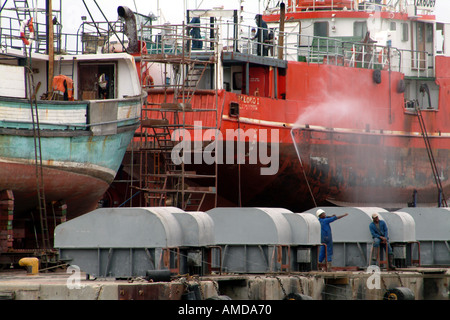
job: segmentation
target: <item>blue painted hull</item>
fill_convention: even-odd
[[[75,103],[52,101],[38,104],[40,144],[43,178],[46,202],[63,200],[67,205],[68,217],[74,217],[96,208],[99,200],[112,182],[120,166],[127,148],[139,124],[139,117],[141,105],[141,98],[137,97],[133,99]],[[35,137],[32,120],[28,122],[25,115],[31,115],[31,106],[24,100],[8,99],[4,101],[0,100],[0,112],[12,113],[18,119],[17,112],[25,114],[21,121],[14,121],[3,114],[0,124],[0,190],[12,190],[14,195],[15,215],[27,212],[36,208],[38,199],[36,190],[38,173],[36,163],[39,148],[35,147]],[[70,114],[66,118],[63,114]]]

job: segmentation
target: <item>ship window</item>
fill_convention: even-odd
[[[402,23],[402,41],[408,41],[409,39],[409,33],[408,24],[406,23]]]
[[[241,90],[242,88],[242,72],[234,72],[233,75],[233,90]]]
[[[314,25],[314,36],[324,37],[328,37],[328,22],[315,22]]]
[[[391,22],[390,25],[390,31],[395,31],[396,29],[396,22]]]
[[[356,37],[365,38],[367,31],[367,25],[365,21],[363,22],[354,22],[354,27],[353,25],[354,31],[353,30],[354,37]]]
[[[233,117],[239,117],[239,103],[234,102],[230,102],[229,115]]]
[[[444,52],[444,25],[440,23],[437,23],[436,26],[436,53],[439,54],[443,54]]]
[[[431,24],[426,24],[426,40],[428,43],[432,43],[433,41],[433,25]]]

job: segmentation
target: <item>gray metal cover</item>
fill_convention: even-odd
[[[385,221],[388,227],[388,233],[389,239],[391,243],[402,242],[406,243],[416,241],[416,231],[415,222],[412,216],[405,212],[381,212],[380,215]]]
[[[431,208],[409,207],[398,210],[397,212],[405,212],[412,216],[415,222],[415,230],[416,238],[420,243],[420,255],[421,265],[436,266],[446,266],[450,265],[450,209],[446,208]],[[416,258],[418,257],[418,252],[416,248],[413,253]]]
[[[214,228],[214,223],[210,216],[204,212],[174,212],[172,213],[177,220],[179,224],[182,231],[182,239],[183,246],[188,247],[203,247],[207,246],[214,245],[214,236],[213,232]]]
[[[317,218],[307,213],[293,213],[287,212],[282,214],[288,221],[291,227],[292,239],[290,245],[317,245],[321,243],[320,234],[320,223]]]
[[[172,248],[195,247],[208,246],[214,244],[214,238],[212,232],[213,221],[207,214],[199,212],[187,213],[180,209],[172,207],[151,207],[147,208],[110,208],[98,209],[59,225],[55,230],[55,246],[60,252],[60,259],[73,265],[77,265],[85,272],[96,277],[120,277],[145,276],[148,270],[160,270],[170,268],[164,261],[163,257],[168,253],[168,248]],[[189,264],[188,257],[190,252],[180,251],[179,272],[188,273]],[[172,267],[176,265],[177,257],[173,255],[178,251],[173,248],[170,260],[173,262]],[[200,258],[200,250],[197,254]]]
[[[358,267],[362,268],[367,267],[369,263],[368,259],[373,241],[369,228],[369,226],[372,221],[372,213],[387,212],[384,209],[376,207],[318,207],[305,212],[319,221],[316,216],[316,212],[319,208],[324,210],[327,216],[337,215],[338,217],[348,212],[348,216],[335,221],[330,224],[332,232],[333,244],[333,259],[332,263],[334,267]],[[383,218],[380,213],[380,219],[383,220]],[[319,228],[319,237],[321,232]]]
[[[317,210],[319,208],[324,210],[327,216],[331,216],[333,215],[340,216],[346,213],[349,215],[330,224],[332,232],[333,242],[351,242],[355,243],[364,242],[372,242],[372,237],[369,228],[369,226],[372,221],[372,213],[378,213],[388,212],[384,209],[376,207],[316,207],[318,208],[311,209],[305,212],[315,215]],[[384,220],[383,216],[381,214],[379,219]]]
[[[55,228],[54,239],[54,248],[162,248],[183,246],[182,231],[177,220],[172,213],[183,213],[183,210],[173,207],[151,207],[147,208],[106,208],[98,209],[88,213],[59,225]]]
[[[243,244],[250,245],[285,245],[290,244],[292,240],[290,224],[283,214],[292,212],[286,209],[278,208],[215,208],[205,212],[213,219],[214,225],[215,244],[220,245],[229,245],[227,244],[239,245]]]
[[[403,208],[395,212],[404,212],[412,216],[415,222],[416,238],[420,241],[425,240],[432,241],[450,241],[450,209],[446,208],[429,208],[409,207],[407,208]]]

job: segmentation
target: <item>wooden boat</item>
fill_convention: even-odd
[[[143,101],[138,73],[134,57],[127,53],[103,53],[90,50],[90,42],[83,41],[83,52],[65,53],[61,47],[51,49],[55,54],[50,53],[47,40],[38,30],[44,30],[38,19],[45,22],[45,10],[33,15],[32,7],[22,12],[16,7],[9,16],[5,7],[1,18],[0,87],[0,186],[2,206],[1,213],[3,250],[14,248],[48,248],[52,229],[60,222],[93,210],[98,207],[99,201],[114,179],[122,161],[127,148],[140,122],[140,113]],[[42,235],[42,242],[37,239],[34,235]],[[107,79],[105,87],[101,81]],[[56,38],[61,39],[59,33]]]

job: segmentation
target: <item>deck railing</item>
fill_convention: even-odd
[[[267,59],[278,59],[323,64],[331,64],[350,67],[387,70],[404,72],[407,77],[434,77],[434,54],[426,51],[407,50],[386,46],[382,46],[353,37],[321,37],[305,35],[293,32],[280,32],[278,28],[258,28],[254,26],[225,21],[213,24],[209,21],[201,24],[183,24],[179,25],[169,24],[154,26],[139,26],[138,38],[145,41],[148,54],[165,53],[191,55],[193,51],[198,55],[202,53],[212,55],[218,43],[220,51],[229,52],[236,52],[256,56],[261,56]],[[64,34],[56,32],[55,37],[56,53],[68,53],[72,54],[108,52],[114,51],[113,40],[120,46],[127,45],[123,32],[123,25],[120,20],[112,23],[100,22],[85,22],[80,25],[76,34]],[[23,48],[17,19],[2,16],[0,32],[0,43],[2,47]],[[39,31],[36,35],[34,47],[35,52],[46,53],[45,39]],[[257,37],[258,30],[267,34],[267,38]],[[282,47],[279,44],[280,36],[284,38]],[[44,27],[38,26],[38,31]]]

